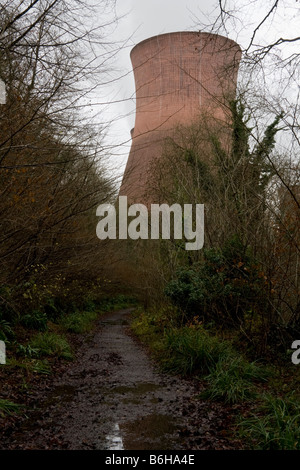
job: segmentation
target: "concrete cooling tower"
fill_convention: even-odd
[[[204,110],[217,119],[226,119],[224,104],[228,98],[235,97],[238,68],[241,55],[240,47],[233,41],[222,36],[208,33],[196,32],[175,32],[152,37],[136,45],[131,52],[131,59],[134,73],[136,92],[136,112],[134,129],[131,131],[132,143],[119,195],[128,197],[128,201],[145,203],[145,196],[149,174],[149,167],[152,161],[161,154],[163,141],[179,125],[190,125]]]

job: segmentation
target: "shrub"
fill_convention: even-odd
[[[250,251],[237,238],[233,238],[220,249],[203,250],[203,260],[188,267],[183,267],[178,270],[175,278],[168,283],[165,289],[165,293],[175,305],[185,312],[187,320],[194,315],[198,315],[203,319],[227,326],[240,326],[245,320],[246,315],[248,320],[249,314],[253,316],[260,314],[266,315],[268,309],[266,293],[268,285],[268,281],[258,265],[253,258]]]
[[[36,330],[43,331],[47,330],[47,317],[45,313],[40,311],[34,311],[28,314],[22,315],[20,320],[20,324],[27,328]]]

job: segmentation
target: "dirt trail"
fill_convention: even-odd
[[[47,387],[37,400],[37,409],[28,414],[28,419],[6,437],[7,442],[2,440],[2,449],[6,445],[11,449],[65,449],[128,450],[233,449],[237,446],[226,438],[226,429],[230,420],[230,412],[218,405],[202,401],[195,397],[199,390],[196,383],[160,373],[149,358],[143,348],[129,333],[128,320],[131,313],[129,309],[108,314],[102,317],[98,328],[89,341],[81,345],[76,358],[51,385]]]

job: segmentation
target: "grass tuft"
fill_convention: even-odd
[[[2,417],[5,415],[12,415],[16,413],[20,412],[22,405],[17,404],[5,399],[0,399],[0,416]]]
[[[98,317],[98,313],[95,311],[91,311],[81,312],[77,311],[67,315],[61,319],[61,325],[65,331],[74,333],[78,333],[78,334],[87,332],[91,330],[94,322]]]
[[[255,363],[246,361],[242,356],[231,354],[220,358],[215,367],[206,378],[208,387],[201,395],[203,398],[221,401],[231,404],[238,403],[255,397],[257,393],[254,382],[266,379],[266,371]]]
[[[166,336],[166,345],[167,355],[164,362],[166,370],[183,375],[195,375],[202,376],[210,372],[215,369],[216,365],[221,358],[232,354],[232,350],[231,345],[215,336],[210,336],[208,332],[201,328],[181,327],[183,328],[171,329]]]
[[[265,395],[262,405],[257,413],[240,422],[241,434],[252,442],[252,448],[259,450],[300,450],[300,401],[296,399],[293,395],[284,398]]]
[[[69,359],[69,361],[73,357],[70,346],[65,337],[55,333],[50,332],[46,332],[37,334],[30,342],[30,347],[35,350],[38,357],[49,356],[54,356],[60,358]]]

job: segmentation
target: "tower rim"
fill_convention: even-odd
[[[195,31],[183,30],[181,31],[173,31],[152,36],[143,40],[138,43],[131,49],[130,56],[130,58],[135,51],[135,50],[146,43],[150,42],[157,39],[174,35],[175,36],[185,35],[196,36],[204,36],[202,35],[209,37],[220,38],[229,42],[230,42],[238,48],[241,53],[243,51],[242,50],[240,46],[237,42],[232,39],[220,34],[207,32],[208,31]]]

